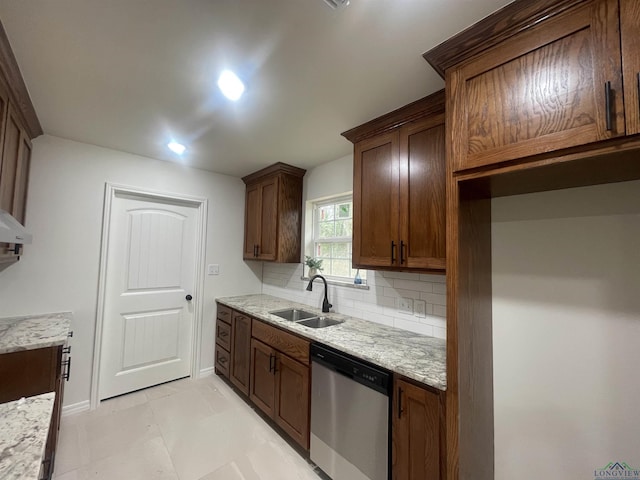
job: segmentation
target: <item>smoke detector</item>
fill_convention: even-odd
[[[341,8],[348,6],[350,2],[350,0],[323,0],[325,4],[326,4],[331,8],[335,10]]]

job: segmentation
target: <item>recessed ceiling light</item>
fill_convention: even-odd
[[[245,88],[243,83],[233,72],[229,70],[224,70],[221,74],[218,80],[218,85],[220,89],[225,96],[231,100],[235,101],[239,99],[242,95]]]
[[[185,152],[186,148],[185,146],[179,143],[172,141],[167,144],[167,147],[175,153],[179,155],[181,155]]]
[[[336,9],[342,8],[347,6],[351,3],[350,2],[349,0],[324,0],[325,3],[331,8],[335,10]]]

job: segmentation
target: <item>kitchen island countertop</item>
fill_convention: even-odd
[[[71,312],[52,313],[14,317],[0,318],[0,354],[62,345],[66,343],[69,333],[71,320],[73,316]]]
[[[51,392],[6,403],[0,404],[0,417],[3,426],[0,430],[0,478],[7,480],[38,480],[41,464],[49,429],[54,405],[55,393]]]
[[[427,336],[336,313],[323,314],[316,308],[268,295],[258,294],[218,298],[218,302],[231,308],[297,334],[310,340],[319,342],[380,366],[386,369],[440,390],[446,390],[446,340]],[[288,308],[302,309],[345,322],[328,328],[314,329],[285,320],[268,313]]]

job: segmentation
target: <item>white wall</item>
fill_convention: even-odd
[[[495,476],[496,480],[556,478],[582,480],[594,478],[594,470],[613,461],[623,461],[640,468],[640,418],[638,414],[640,349],[638,345],[640,338],[640,181],[616,184],[494,199],[492,203],[493,307],[495,431]]]
[[[205,276],[205,289],[201,368],[213,367],[215,297],[248,293],[259,293],[261,289],[261,265],[255,262],[247,263],[242,261],[244,205],[244,183],[239,179],[45,135],[34,140],[32,164],[27,207],[27,227],[34,235],[34,243],[25,247],[25,254],[18,263],[0,272],[0,317],[55,311],[70,310],[74,312],[72,348],[73,362],[72,378],[65,390],[64,405],[72,405],[89,399],[95,327],[104,188],[106,181],[162,191],[200,196],[209,198],[206,253],[206,263],[220,263],[220,276]]]
[[[394,272],[376,272],[370,271],[367,275],[368,290],[357,289],[332,285],[329,289],[329,299],[336,312],[415,332],[442,338],[446,337],[446,278],[442,275],[423,275],[414,273]],[[302,280],[303,268],[301,264],[264,264],[263,293],[318,307],[322,306],[322,284],[316,285],[313,292],[305,291],[307,282]],[[303,202],[305,202],[353,191],[353,163],[352,154],[308,170],[304,178]],[[398,312],[398,301],[401,297],[424,301],[426,305],[426,315],[422,317]],[[305,212],[305,223],[307,232],[312,227],[308,207]],[[303,233],[303,245],[308,245],[312,239]]]

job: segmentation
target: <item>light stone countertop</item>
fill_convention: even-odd
[[[68,312],[54,313],[15,317],[0,318],[0,354],[62,345],[66,344],[73,314],[69,311]]]
[[[220,303],[239,311],[302,336],[310,340],[319,342],[409,378],[441,390],[446,390],[446,342],[442,339],[426,336],[360,319],[335,313],[323,314],[317,308],[267,295],[243,295],[245,296],[226,297],[215,299]],[[314,329],[285,320],[269,313],[269,312],[289,308],[301,309],[344,321],[344,323],[325,328]]]
[[[0,421],[2,425],[0,432],[0,478],[4,480],[37,480],[39,475],[53,410],[55,395],[54,391],[40,395],[0,404]]]

